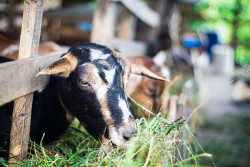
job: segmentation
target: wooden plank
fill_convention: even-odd
[[[14,27],[15,12],[15,10],[17,2],[16,0],[11,0],[10,2],[9,0],[9,4],[8,17],[8,30],[7,30],[9,34],[13,33]]]
[[[38,77],[36,79],[35,75],[42,69],[59,59],[59,58],[62,54],[62,52],[56,52],[36,57],[35,57],[14,61],[1,64],[0,65],[0,105],[2,105],[13,100],[26,94],[28,94],[32,92],[42,88],[47,85],[48,81],[49,81],[49,77],[44,76]]]
[[[155,27],[159,26],[160,22],[160,18],[158,14],[150,8],[143,2],[139,0],[120,0],[123,5],[132,13],[139,19],[148,25],[154,28]]]
[[[182,89],[182,91],[179,97],[177,111],[177,119],[182,118],[187,118],[188,116],[187,95],[187,91],[184,89]],[[188,158],[188,153],[187,148],[186,148],[184,143],[183,142],[184,140],[187,141],[189,140],[189,134],[186,128],[182,128],[180,132],[183,135],[181,136],[177,136],[183,141],[177,145],[179,145],[179,149],[180,155],[178,154],[176,155],[177,159],[184,159]]]
[[[135,38],[136,24],[137,20],[136,19],[126,8],[122,6],[121,11],[120,17],[118,23],[118,27],[117,38],[121,39],[132,40]]]
[[[94,13],[92,24],[93,24],[92,28],[91,37],[91,42],[102,43],[113,38],[115,33],[116,17],[116,12],[117,8],[115,3],[112,3],[107,0],[97,0],[97,6]]]
[[[186,117],[188,116],[186,112],[186,106],[187,108],[186,104],[187,100],[187,96],[185,92],[182,92],[179,97],[177,111],[177,119],[181,117]]]
[[[10,137],[10,146],[9,150],[11,158],[9,162],[10,164],[18,162],[27,157],[30,128],[31,111],[33,98],[33,93],[21,97],[15,100],[14,105],[12,120],[11,130]],[[43,9],[43,0],[24,0],[24,7],[23,18],[19,51],[18,59],[22,59],[25,58],[33,56],[31,55],[36,55],[38,51],[38,47],[40,39],[42,21]],[[27,71],[22,71],[21,75]]]
[[[167,117],[167,121],[170,125],[172,123],[176,120],[177,110],[177,106],[178,96],[176,95],[172,95],[170,98],[169,112],[168,113]]]
[[[109,40],[105,42],[102,43],[113,49],[117,50],[121,53],[127,56],[141,56],[145,55],[146,51],[146,44],[142,42],[138,41],[133,41],[129,40],[115,39],[117,38]]]
[[[168,111],[169,102],[170,98],[170,95],[168,91],[164,91],[162,95],[161,96],[162,107],[161,108],[161,112],[164,118],[165,117],[166,118]]]
[[[23,96],[19,98],[14,101],[14,111],[15,111],[12,116],[12,131],[11,138],[15,140],[11,140],[11,144],[10,149],[11,153],[10,157],[15,156],[17,157],[11,158],[9,162],[13,163],[16,162],[22,161],[26,157],[28,145],[29,139],[29,134],[25,136],[25,132],[29,132],[30,130],[30,126],[31,116],[31,112],[27,112],[27,111],[31,111],[32,105],[29,104],[32,103],[33,97],[33,93],[30,93],[29,95]],[[14,132],[13,134],[13,129],[15,130]]]
[[[43,5],[43,1],[39,0],[25,0],[24,3],[24,9],[22,27],[21,33],[19,54],[18,59],[21,59],[37,55],[38,47],[40,38],[42,21]]]

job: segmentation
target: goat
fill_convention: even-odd
[[[165,111],[165,107],[163,103],[163,94],[167,93],[168,92],[164,92],[165,87],[167,86],[166,83],[160,81],[154,80],[147,78],[143,78],[140,76],[131,74],[127,87],[128,93],[131,97],[133,99],[138,103],[155,114],[159,113],[159,112],[161,108]],[[167,78],[170,78],[168,69],[166,67],[162,66],[161,67],[155,64],[153,59],[149,57],[141,56],[143,57],[133,57],[132,59],[138,62],[143,65],[151,71],[159,76]],[[132,102],[131,103],[131,110],[134,116],[138,118],[144,117],[147,118],[151,118],[154,116],[147,111],[143,110]]]
[[[47,75],[51,76],[51,80],[48,86],[41,91],[35,91],[32,109],[32,116],[30,138],[36,142],[40,142],[41,136],[45,133],[44,142],[48,143],[54,140],[67,128],[73,117],[77,118],[91,135],[102,143],[105,143],[109,138],[115,146],[127,147],[126,141],[137,133],[134,118],[129,109],[125,93],[128,80],[130,73],[144,76],[153,79],[163,81],[168,80],[153,73],[139,63],[129,59],[117,52],[112,50],[105,46],[92,43],[79,43],[69,49],[67,53],[63,54],[60,59],[38,73],[37,77],[43,75]],[[10,126],[13,102],[3,105],[0,109],[0,142],[1,147],[4,143],[9,146],[9,138]]]
[[[149,49],[149,56],[154,57],[154,61],[155,61],[157,65],[163,65],[167,66],[171,74],[171,79],[175,78],[179,74],[183,75],[184,78],[189,77],[194,75],[194,68],[193,64],[191,60],[190,54],[188,50],[181,46],[172,46],[171,41],[171,39],[169,33],[163,31],[158,34],[154,40],[150,42],[148,47]]]

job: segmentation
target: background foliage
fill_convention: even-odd
[[[189,15],[187,23],[187,28],[190,30],[197,31],[201,30],[216,31],[219,36],[220,42],[224,44],[230,44],[235,50],[236,61],[240,64],[246,64],[250,62],[250,0],[229,0],[225,1],[211,0],[201,0],[189,11]]]

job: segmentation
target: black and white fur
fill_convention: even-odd
[[[113,144],[119,146],[126,146],[126,141],[131,137],[136,134],[136,128],[134,119],[128,107],[128,103],[125,95],[126,85],[130,73],[141,75],[154,79],[164,81],[168,81],[154,74],[141,65],[135,62],[129,60],[122,55],[104,46],[92,43],[80,43],[70,48],[60,59],[38,73],[37,78],[41,75],[51,75],[51,79],[49,85],[41,91],[35,91],[32,110],[31,130],[30,135],[31,139],[39,143],[44,132],[45,134],[44,142],[48,143],[56,139],[68,126],[75,116],[91,135],[103,143],[110,139]],[[0,146],[6,145],[8,148],[9,142],[10,127],[13,104],[12,102],[0,107]]]

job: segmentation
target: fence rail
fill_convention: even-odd
[[[27,155],[31,110],[32,106],[33,92],[42,88],[48,84],[49,80],[48,76],[35,77],[36,74],[42,69],[58,59],[62,53],[54,53],[38,56],[30,57],[36,55],[40,37],[43,6],[43,0],[24,0],[24,9],[20,47],[19,58],[21,60],[0,64],[0,106],[14,100],[14,106],[10,145],[10,154],[17,157],[11,159],[10,163],[22,161]],[[143,54],[145,50],[145,44],[136,42],[120,40],[115,39],[115,32],[116,20],[115,16],[116,12],[116,4],[109,2],[112,0],[97,0],[97,7],[95,11],[93,22],[93,28],[91,36],[91,41],[93,42],[104,43],[125,52],[122,48],[130,48],[131,54]],[[186,96],[183,93],[180,97],[174,96],[171,97],[165,102],[169,104],[170,109],[167,118],[171,123],[179,117],[187,114]],[[131,21],[126,24],[120,24],[121,30],[134,28],[134,22]],[[132,29],[130,33],[126,33],[127,35],[121,37],[128,40],[132,40],[134,36],[133,34],[135,29]],[[130,14],[126,19],[130,19],[134,15]],[[140,16],[142,20],[146,20],[145,16]],[[128,7],[130,3],[126,2]]]
[[[41,56],[28,58],[10,62],[0,64],[0,99],[0,105],[2,105],[14,100],[15,99],[22,96],[30,93],[40,89],[47,85],[49,80],[49,77],[45,76],[37,77],[36,79],[35,75],[42,69],[58,59],[58,58],[63,54],[58,52],[56,53],[52,53]]]

